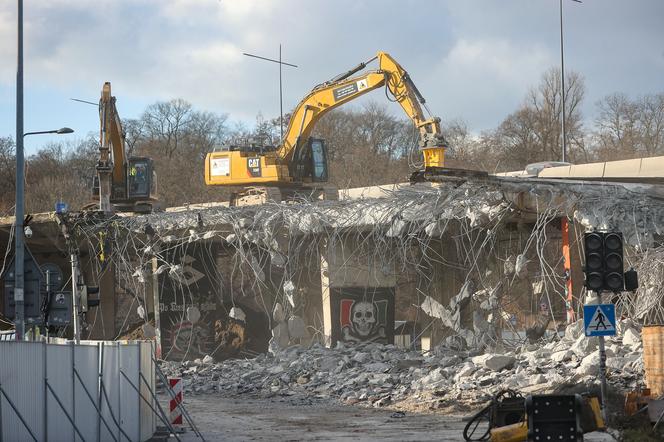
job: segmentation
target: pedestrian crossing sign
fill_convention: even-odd
[[[584,328],[586,336],[611,336],[616,335],[615,307],[613,304],[595,304],[591,305],[584,305]]]

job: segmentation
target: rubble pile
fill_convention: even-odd
[[[293,346],[272,354],[264,354],[252,359],[236,359],[215,363],[211,357],[182,363],[164,362],[162,366],[168,376],[183,377],[185,393],[217,393],[229,396],[247,394],[261,397],[302,395],[340,400],[352,404],[358,403],[380,407],[394,404],[405,405],[409,403],[432,408],[472,405],[485,401],[502,389],[509,388],[525,393],[549,393],[580,385],[588,385],[597,383],[599,356],[597,338],[584,337],[581,321],[569,326],[561,339],[547,343],[526,345],[513,352],[480,354],[476,351],[457,351],[444,347],[425,353],[375,343],[350,346],[339,345],[331,350],[316,344],[309,348]],[[632,390],[641,385],[643,368],[640,332],[626,321],[618,326],[620,335],[606,340],[607,377],[611,386],[621,391]]]

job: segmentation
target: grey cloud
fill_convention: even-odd
[[[377,50],[389,51],[408,69],[436,113],[448,118],[464,117],[475,132],[495,126],[520,103],[526,90],[537,81],[541,73],[559,61],[557,1],[449,1],[445,2],[344,0],[329,2],[283,0],[276,2],[241,0],[113,1],[59,0],[26,3],[26,48],[31,80],[61,88],[97,91],[102,81],[111,79],[125,94],[147,102],[180,96],[198,106],[218,112],[227,112],[235,119],[252,120],[259,110],[266,116],[278,114],[278,67],[240,56],[243,51],[276,57],[279,42],[283,44],[284,58],[300,66],[296,69],[285,68],[285,108],[292,107],[312,86],[370,57]],[[581,72],[587,80],[588,92],[585,113],[591,118],[595,100],[617,90],[635,94],[662,91],[664,3],[658,0],[628,2],[587,0],[582,5],[566,2],[567,67]],[[7,31],[15,15],[13,2],[0,3],[0,57],[14,57],[14,30]],[[11,85],[14,80],[14,65],[5,62],[0,69],[0,84]]]

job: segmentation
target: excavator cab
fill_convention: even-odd
[[[313,182],[327,182],[329,174],[328,171],[328,159],[327,150],[323,140],[311,138],[309,141],[310,145],[311,159],[311,177]]]
[[[152,159],[145,157],[130,157],[127,169],[127,198],[130,200],[150,199],[155,198],[156,188],[156,180],[154,174],[153,163]]]
[[[328,168],[328,158],[327,151],[324,140],[311,137],[296,150],[291,165],[291,176],[294,176],[296,181],[306,183],[311,182],[316,183],[327,182],[329,177]]]
[[[159,208],[157,200],[157,178],[152,159],[147,157],[129,157],[126,169],[125,181],[112,186],[110,200],[115,210],[124,211],[130,211],[142,213],[149,213],[155,208]],[[97,174],[93,177],[92,192],[92,196],[97,201],[84,206],[84,209],[99,209],[98,200],[99,202],[100,186],[99,175]]]

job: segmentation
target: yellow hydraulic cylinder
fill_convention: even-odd
[[[518,423],[513,424],[492,429],[490,433],[490,442],[523,442],[527,440],[528,432],[527,422],[523,421]]]

